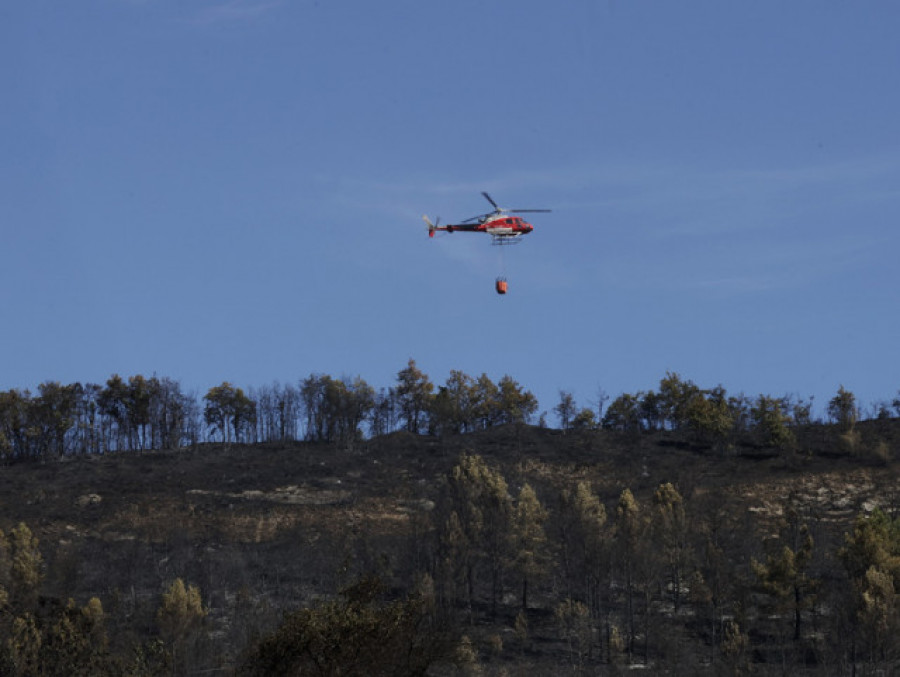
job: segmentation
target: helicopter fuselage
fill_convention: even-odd
[[[481,226],[481,230],[496,237],[513,237],[527,234],[533,231],[533,226],[529,223],[520,217],[501,216],[499,217],[486,220]]]
[[[481,192],[494,208],[494,211],[486,213],[456,224],[440,225],[439,218],[432,222],[427,215],[423,216],[428,232],[429,237],[434,237],[436,232],[482,232],[491,235],[493,244],[512,244],[518,242],[521,236],[530,233],[534,230],[533,226],[524,219],[513,214],[519,212],[546,212],[551,211],[546,209],[505,209],[498,206],[488,193]]]
[[[449,224],[445,226],[432,226],[429,231],[429,235],[433,236],[435,231],[444,231],[449,233],[458,232],[481,232],[489,234],[497,241],[510,241],[514,238],[530,233],[534,230],[533,226],[521,217],[501,215],[489,217],[477,223]]]

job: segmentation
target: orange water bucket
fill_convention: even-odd
[[[499,277],[496,281],[496,292],[501,295],[507,293],[508,285],[506,280]]]

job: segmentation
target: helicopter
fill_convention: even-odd
[[[552,211],[548,209],[509,209],[501,208],[487,192],[481,191],[484,198],[493,206],[494,210],[471,218],[456,224],[441,225],[438,217],[433,223],[427,215],[423,215],[429,237],[434,237],[436,232],[445,232],[449,234],[456,232],[479,232],[491,235],[493,245],[510,245],[518,243],[522,236],[532,232],[534,227],[524,219],[512,214],[527,213],[546,213]],[[501,276],[497,278],[495,286],[497,293],[502,295],[507,293],[508,285],[506,278]]]
[[[433,223],[427,215],[422,215],[430,237],[434,237],[436,232],[480,232],[489,234],[492,238],[492,245],[510,245],[518,243],[521,236],[533,232],[533,226],[521,217],[510,215],[521,213],[546,213],[552,211],[548,209],[507,209],[499,207],[487,192],[482,191],[482,195],[494,207],[493,211],[470,218],[457,224],[440,225],[439,217]]]

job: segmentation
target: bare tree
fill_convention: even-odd
[[[576,410],[576,406],[574,397],[570,391],[559,390],[559,403],[553,408],[559,419],[561,428],[564,432],[569,430],[572,418],[574,417]]]

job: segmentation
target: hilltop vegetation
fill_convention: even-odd
[[[398,372],[394,386],[377,390],[362,378],[335,378],[326,374],[311,374],[296,385],[278,383],[247,391],[228,382],[210,388],[203,398],[184,392],[177,379],[135,375],[124,379],[116,373],[105,384],[44,382],[35,394],[17,388],[0,393],[0,461],[43,460],[77,455],[152,449],[178,449],[206,442],[244,443],[309,441],[353,444],[366,437],[377,437],[400,430],[436,436],[485,430],[498,425],[533,423],[540,407],[536,397],[507,374],[494,383],[485,373],[476,378],[453,369],[444,384],[436,386],[412,359]],[[788,396],[729,394],[720,386],[706,390],[674,373],[667,373],[656,391],[621,394],[606,407],[609,397],[600,389],[595,408],[578,406],[572,394],[561,390],[553,411],[562,430],[595,428],[634,433],[672,429],[693,435],[693,441],[723,450],[752,437],[755,443],[791,452],[795,447],[797,430],[822,421],[815,418],[811,401]],[[827,417],[849,435],[845,443],[854,446],[853,427],[864,415],[854,395],[842,387],[827,404]],[[870,404],[870,418],[887,419],[900,414],[900,391],[896,400]],[[548,427],[546,410],[537,419],[539,427]]]
[[[558,430],[529,424],[539,411],[535,398],[507,376],[498,383],[456,372],[437,390],[411,361],[391,390],[377,393],[362,381],[312,375],[296,389],[284,387],[246,393],[227,384],[210,390],[201,406],[168,379],[112,378],[105,387],[43,386],[38,394],[3,392],[0,418],[6,463],[0,474],[0,674],[197,674],[456,675],[614,674],[642,665],[656,674],[889,674],[900,666],[900,492],[897,457],[900,423],[885,406],[876,418],[863,421],[853,396],[842,388],[828,404],[829,423],[813,420],[807,403],[772,397],[738,398],[667,374],[656,392],[622,395],[597,411],[581,409],[561,392]],[[74,408],[57,406],[66,388],[77,394]]]

